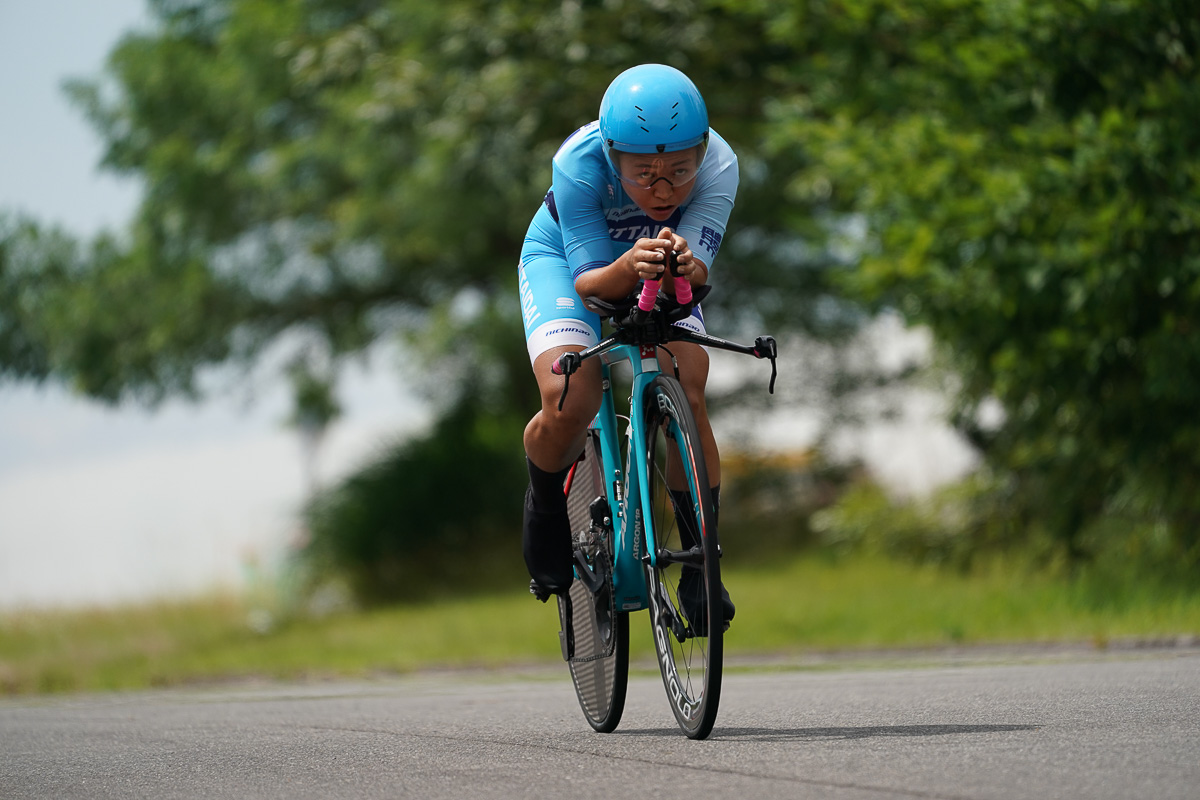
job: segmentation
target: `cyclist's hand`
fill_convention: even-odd
[[[640,280],[655,280],[661,278],[666,264],[666,254],[673,245],[672,235],[669,229],[664,228],[665,236],[660,234],[658,238],[642,238],[638,240],[628,254],[630,267]]]
[[[697,285],[706,282],[707,273],[703,271],[697,272],[702,266],[696,261],[688,243],[686,239],[667,228],[663,228],[660,234],[660,238],[669,238],[672,243],[671,247],[677,253],[677,276],[687,279],[690,284]],[[674,290],[674,281],[668,281],[669,286],[668,291],[673,294]]]
[[[691,282],[692,276],[696,269],[696,263],[687,241],[682,237],[671,232],[673,250],[677,253],[677,270],[678,276],[688,278]]]

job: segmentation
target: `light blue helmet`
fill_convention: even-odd
[[[645,64],[628,69],[616,77],[605,92],[600,106],[599,127],[607,149],[630,153],[661,153],[681,150],[708,142],[709,131],[708,117],[704,100],[693,82],[682,72],[672,67],[659,64]]]

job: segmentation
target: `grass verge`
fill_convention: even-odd
[[[504,594],[310,618],[271,618],[259,603],[227,597],[104,610],[12,613],[0,617],[0,693],[13,694],[142,688],[250,678],[293,679],[356,677],[450,667],[500,667],[558,660],[557,617],[553,604],[543,605],[518,589]],[[836,562],[811,555],[782,560],[771,566],[728,568],[724,579],[739,608],[726,642],[730,655],[802,653],[807,650],[925,647],[971,643],[1089,641],[1102,645],[1111,639],[1200,634],[1200,595],[1148,589],[1107,594],[1083,585],[1001,569],[970,576],[889,561],[851,560]],[[635,659],[652,656],[646,614],[638,612],[632,619],[631,637]]]

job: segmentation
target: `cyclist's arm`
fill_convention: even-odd
[[[712,265],[722,242],[734,204],[739,182],[739,170],[736,154],[717,133],[713,130],[708,156],[697,180],[698,185],[675,232],[689,242],[697,261],[708,267]]]
[[[581,273],[575,280],[576,291],[582,297],[594,296],[611,300],[621,299],[634,292],[642,280],[662,278],[662,251],[670,247],[686,251],[687,243],[676,235],[670,238],[640,238],[631,249],[606,266],[599,266]],[[708,271],[707,266],[693,256],[690,260],[686,260],[681,269],[694,287],[702,285],[707,281]],[[664,285],[673,293],[673,283],[668,281]]]
[[[609,300],[620,300],[635,291],[640,281],[657,276],[661,272],[662,258],[661,249],[671,247],[671,239],[641,238],[627,251],[614,259],[612,242],[599,197],[600,188],[588,182],[604,179],[603,173],[597,172],[597,177],[591,177],[585,170],[583,179],[567,174],[556,161],[554,165],[553,195],[556,203],[556,211],[563,234],[565,254],[574,279],[577,293],[582,297],[594,296]]]

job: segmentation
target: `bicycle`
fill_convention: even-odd
[[[676,297],[659,292],[659,281],[646,281],[640,295],[615,304],[589,297],[584,304],[612,324],[613,334],[583,351],[566,353],[554,364],[554,372],[566,376],[560,406],[570,389],[570,378],[587,359],[601,358],[603,394],[600,409],[588,430],[584,452],[571,469],[564,484],[572,532],[576,579],[566,594],[558,595],[561,646],[584,714],[592,729],[605,733],[615,730],[623,713],[628,678],[629,614],[648,607],[659,667],[676,721],[688,738],[705,739],[714,727],[720,696],[724,629],[715,509],[695,421],[677,374],[662,373],[657,353],[673,342],[688,342],[771,360],[770,392],[775,392],[777,345],[772,337],[758,337],[752,347],[674,326],[708,293],[708,285],[693,290],[685,278],[676,277]],[[628,417],[616,414],[611,366],[628,362],[633,372]],[[618,420],[625,420],[625,456],[620,454]],[[534,583],[530,590],[544,602],[549,596]]]

